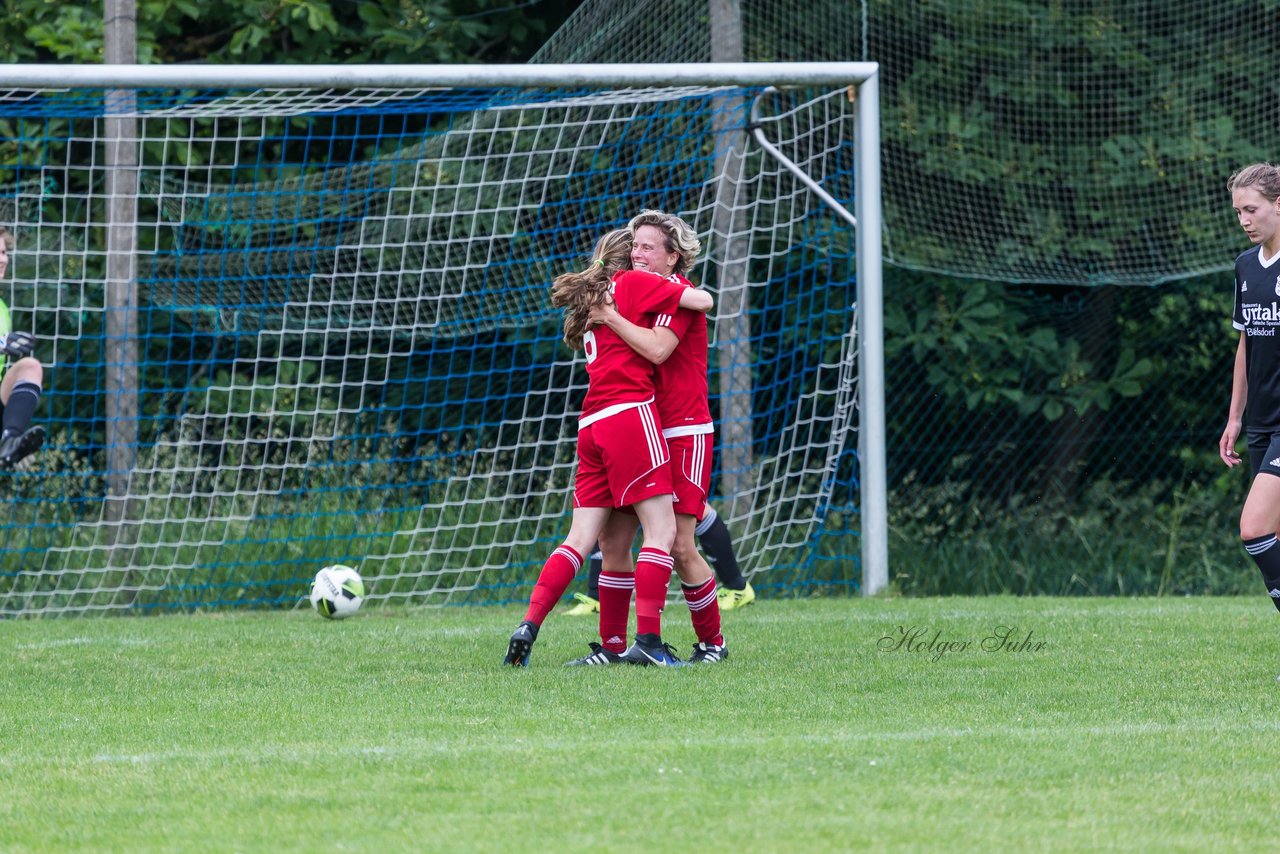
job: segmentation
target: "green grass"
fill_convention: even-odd
[[[303,612],[0,623],[0,733],[0,850],[419,851],[909,850],[1264,849],[1274,841],[1266,803],[1280,781],[1274,757],[1280,654],[1275,613],[1264,598],[1175,599],[980,598],[767,601],[724,616],[733,657],[725,665],[667,671],[634,668],[566,669],[559,664],[586,651],[594,621],[552,614],[526,672],[497,666],[520,611],[492,608],[372,612],[335,624]],[[882,649],[901,625],[971,647],[947,653]],[[1002,624],[1045,644],[1040,650],[984,651],[980,642]],[[680,606],[668,610],[669,637],[687,651],[690,633]]]

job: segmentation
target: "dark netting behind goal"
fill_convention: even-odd
[[[543,62],[708,61],[736,48],[723,34],[740,29],[740,56],[747,61],[867,60],[880,65],[886,321],[886,401],[891,573],[904,590],[931,592],[1178,592],[1254,590],[1254,571],[1236,541],[1234,522],[1247,483],[1244,474],[1223,468],[1214,450],[1226,420],[1235,335],[1230,326],[1232,259],[1248,245],[1234,220],[1225,186],[1230,173],[1251,161],[1280,161],[1273,47],[1280,39],[1276,5],[1255,0],[1065,0],[1058,2],[774,0],[588,0],[537,56]]]
[[[868,61],[880,64],[887,261],[898,266],[998,281],[1064,284],[1150,284],[1226,268],[1239,244],[1223,188],[1230,171],[1254,160],[1278,157],[1271,60],[1262,46],[1274,44],[1280,24],[1270,5],[1249,0],[1183,0],[1154,4],[1142,0],[982,3],[948,0],[925,3],[745,0],[718,4],[700,0],[588,0],[536,56],[538,62],[704,62],[716,59],[714,6],[738,7],[741,58],[747,61]]]

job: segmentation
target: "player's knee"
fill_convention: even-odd
[[[634,537],[634,531],[625,536],[617,532],[611,532],[607,529],[599,535],[597,542],[602,556],[606,559],[629,551]]]
[[[9,371],[14,377],[15,381],[22,382],[31,382],[42,385],[43,377],[43,367],[39,360],[34,357],[28,356],[17,360],[10,367]]]
[[[1240,536],[1243,541],[1249,541],[1276,533],[1276,526],[1271,519],[1258,515],[1248,514],[1243,514],[1240,519]]]
[[[594,544],[594,539],[587,536],[580,535],[571,530],[563,541],[564,545],[572,549],[585,560],[589,554]]]
[[[697,556],[697,548],[693,536],[682,536],[678,534],[674,536],[671,554],[676,561],[682,563],[688,563],[693,561]]]
[[[625,567],[630,566],[634,556],[631,542],[625,545],[615,544],[607,547],[602,543],[599,552],[602,565],[611,567],[611,571],[620,571]]]
[[[668,525],[657,523],[652,523],[643,527],[643,543],[646,548],[657,548],[674,556],[674,544],[676,539],[676,529],[674,525]]]

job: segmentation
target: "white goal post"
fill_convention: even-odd
[[[516,550],[540,553],[562,517],[572,465],[571,408],[584,383],[579,364],[543,332],[556,324],[544,297],[549,276],[576,265],[591,233],[618,226],[642,207],[664,207],[694,223],[706,249],[693,274],[718,296],[712,346],[753,361],[736,371],[713,369],[725,482],[736,486],[714,499],[739,535],[747,575],[787,586],[842,551],[827,547],[831,514],[854,513],[864,595],[888,586],[878,71],[876,63],[731,63],[702,64],[461,66],[0,66],[0,119],[16,127],[14,160],[0,163],[0,222],[16,235],[14,271],[0,295],[48,341],[50,449],[14,479],[21,496],[1,534],[8,579],[0,576],[0,614],[284,604],[320,563],[367,559],[372,599],[434,603],[520,599]]]

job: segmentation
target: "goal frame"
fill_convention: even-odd
[[[795,174],[822,203],[831,207],[856,230],[856,349],[859,370],[858,421],[862,579],[862,594],[871,596],[887,588],[888,573],[883,334],[882,222],[878,64],[871,62],[704,63],[496,65],[247,65],[243,66],[43,65],[10,65],[0,68],[0,89],[119,89],[216,87],[227,88],[299,88],[569,86],[630,87],[695,85],[712,86],[846,86],[856,102],[855,159],[855,211],[851,214],[775,150],[766,152]],[[109,281],[121,305],[136,308],[136,277],[130,221],[137,193],[124,182],[113,182],[111,236],[108,253]],[[119,434],[108,442],[111,452],[110,476],[127,480],[132,442]],[[109,119],[108,136],[123,141],[133,138],[127,117],[132,100],[125,95]],[[111,492],[118,497],[118,518],[124,518],[127,489]],[[125,366],[136,359],[124,348],[112,361]],[[126,317],[118,339],[126,349],[130,332]],[[131,414],[119,411],[111,421],[128,424]],[[128,145],[108,145],[108,151],[124,152]],[[124,161],[122,173],[132,171]]]

